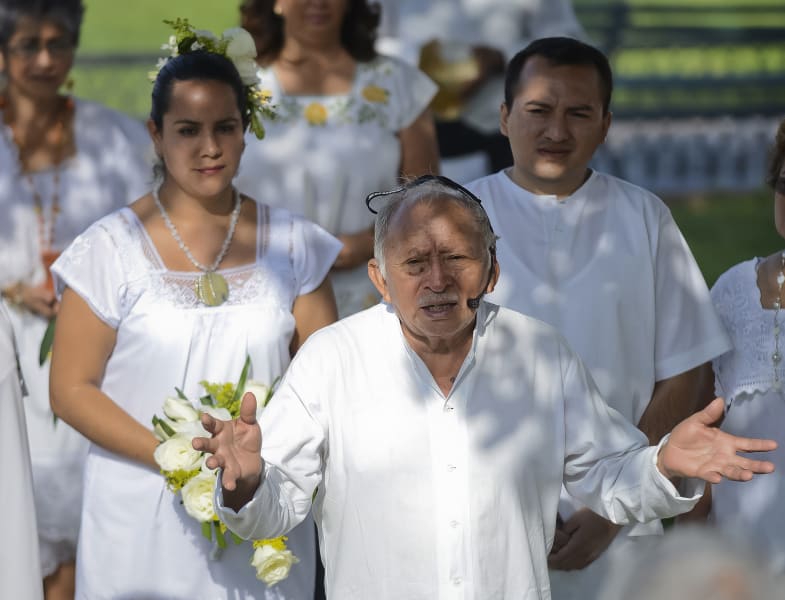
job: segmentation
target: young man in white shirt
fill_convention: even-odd
[[[219,516],[236,533],[253,539],[280,536],[308,515],[312,501],[324,558],[328,599],[429,600],[436,598],[549,600],[547,564],[562,482],[577,496],[614,521],[648,520],[690,509],[700,494],[703,482],[689,478],[682,497],[665,476],[748,479],[756,472],[770,472],[772,464],[736,456],[737,450],[769,450],[777,444],[760,440],[742,440],[707,426],[722,414],[721,399],[680,425],[659,447],[648,447],[646,437],[603,402],[582,363],[551,326],[482,300],[498,280],[494,233],[481,206],[469,193],[440,178],[430,178],[385,195],[388,202],[377,217],[375,254],[368,271],[385,302],[315,333],[298,353],[257,425],[254,398],[246,393],[238,421],[221,423],[205,415],[202,421],[213,438],[196,438],[193,447],[213,453],[206,464],[223,469],[216,500]]]
[[[599,50],[570,38],[544,38],[531,43],[511,60],[506,74],[504,102],[501,107],[501,132],[508,137],[514,158],[514,166],[466,185],[482,200],[499,238],[498,256],[505,269],[490,300],[549,323],[559,330],[586,364],[605,401],[655,442],[695,410],[703,364],[731,348],[711,303],[705,282],[669,210],[656,196],[632,184],[588,168],[596,148],[603,143],[611,123],[612,72],[607,59]],[[614,556],[632,552],[662,528],[657,522],[622,530],[597,515],[563,491],[556,538],[550,560],[553,595],[560,600],[594,598]]]

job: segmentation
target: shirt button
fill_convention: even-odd
[[[450,473],[451,472],[455,471],[456,467],[455,465],[449,464],[448,466],[447,464],[447,469]]]
[[[454,411],[454,407],[449,405],[447,405],[444,407],[444,411],[446,412],[450,412]]]
[[[461,578],[457,577],[455,578],[453,578],[452,582],[454,586],[459,586],[463,583],[462,582]]]
[[[459,524],[460,523],[456,520],[452,520],[451,522],[450,520],[450,527],[455,528],[457,528]]]

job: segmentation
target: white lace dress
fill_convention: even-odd
[[[397,184],[401,161],[401,148],[398,132],[407,127],[425,110],[436,90],[435,84],[420,71],[395,59],[380,56],[369,62],[358,64],[350,93],[331,96],[288,96],[278,82],[273,68],[261,69],[262,86],[270,91],[277,113],[275,121],[265,123],[266,137],[261,142],[252,135],[245,136],[247,145],[236,181],[240,190],[265,203],[286,208],[315,222],[334,235],[360,232],[373,224],[373,216],[364,205],[368,193],[394,188]],[[367,275],[367,267],[364,262],[355,269],[335,271],[331,276],[341,318],[378,302],[378,295]]]
[[[775,384],[775,369],[772,359],[774,351],[774,310],[762,308],[757,279],[757,266],[761,260],[756,258],[734,266],[720,277],[711,292],[713,302],[733,342],[734,349],[714,360],[716,394],[726,399],[726,413],[722,429],[735,435],[775,439],[780,444],[778,449],[765,456],[777,465],[775,473],[755,477],[751,482],[736,482],[724,480],[713,488],[711,519],[719,526],[741,536],[749,538],[778,572],[785,572],[785,514],[782,509],[785,492],[785,361],[781,361],[776,368],[781,386]],[[785,310],[778,317],[780,325],[780,352],[785,354]]]
[[[231,292],[226,303],[215,308],[202,305],[195,296],[194,285],[198,273],[168,271],[135,214],[127,207],[99,221],[73,243],[54,265],[58,290],[68,285],[86,301],[97,316],[117,331],[116,345],[108,361],[101,389],[140,423],[150,426],[153,413],[161,414],[163,400],[178,387],[193,399],[204,393],[199,382],[236,382],[247,355],[252,359],[252,379],[269,382],[281,375],[290,361],[289,346],[295,324],[291,311],[295,298],[319,287],[340,249],[340,243],[322,229],[283,210],[259,206],[256,263],[223,271]],[[178,498],[166,488],[161,474],[93,445],[88,456],[85,474],[85,494],[77,563],[77,599],[116,599],[311,599],[313,592],[315,553],[313,522],[308,522],[290,535],[289,546],[301,559],[287,580],[269,589],[255,578],[248,545],[231,545],[219,560],[210,560],[211,543],[202,536],[199,524],[186,514]]]
[[[54,186],[54,170],[49,169],[32,175],[33,187],[40,194],[46,230],[51,226],[53,197],[56,190],[59,197],[60,210],[55,219],[53,233],[53,250],[62,250],[93,222],[143,194],[153,173],[145,157],[150,144],[149,136],[141,123],[95,103],[76,100],[74,122],[76,153],[60,167],[58,188]],[[81,496],[81,475],[87,448],[87,441],[62,421],[55,424],[50,406],[48,389],[49,363],[39,366],[39,352],[47,321],[27,311],[11,307],[9,313],[19,346],[21,365],[30,394],[24,403],[29,437],[35,487],[35,499],[43,575],[49,575],[61,561],[73,560],[78,533]],[[32,285],[43,284],[47,275],[41,260],[39,229],[31,185],[19,172],[17,148],[11,142],[11,131],[3,125],[0,113],[0,286],[5,287],[20,281]]]

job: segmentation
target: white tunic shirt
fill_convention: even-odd
[[[473,343],[449,394],[443,395],[424,363],[406,344],[397,315],[384,303],[315,333],[296,356],[281,386],[261,417],[266,476],[254,499],[238,513],[221,507],[221,516],[239,535],[267,537],[285,532],[308,514],[313,492],[318,487],[314,507],[325,561],[327,597],[341,599],[550,599],[546,559],[552,540],[561,483],[615,521],[654,518],[688,509],[695,501],[681,497],[654,466],[656,448],[646,448],[644,436],[604,403],[580,361],[557,332],[544,323],[484,302],[479,309]]]
[[[533,194],[516,185],[503,170],[466,186],[481,199],[499,239],[496,249],[502,273],[490,300],[550,323],[558,329],[585,363],[605,400],[629,422],[637,425],[651,399],[655,382],[678,375],[725,352],[731,346],[712,306],[705,281],[669,210],[654,194],[609,175],[594,172],[578,190],[566,198]],[[587,586],[597,586],[606,567],[609,553],[582,571],[553,571],[554,587],[563,598],[593,598]],[[627,535],[661,533],[659,521],[629,528],[616,537],[615,544],[621,547]],[[583,504],[563,490],[559,512],[565,520]]]
[[[19,372],[15,351],[13,332],[4,304],[0,300],[0,456],[4,457],[3,472],[3,489],[0,493],[0,514],[6,515],[4,533],[9,549],[0,562],[0,597],[33,600],[42,599],[43,595],[35,514],[33,510],[33,484]]]
[[[734,348],[714,361],[716,393],[726,399],[726,414],[721,429],[735,435],[769,438],[779,441],[779,447],[766,455],[774,463],[777,471],[765,477],[756,477],[745,487],[736,482],[725,481],[713,486],[711,519],[721,527],[748,538],[778,572],[785,572],[785,518],[781,506],[785,493],[785,436],[782,431],[785,420],[785,363],[781,362],[776,366],[779,388],[775,381],[775,367],[771,357],[775,351],[774,318],[775,310],[761,307],[760,291],[757,285],[757,266],[760,259],[753,259],[734,266],[720,277],[711,292],[713,302],[732,339]],[[785,321],[785,313],[781,312],[777,320],[782,332]],[[780,333],[780,354],[785,348],[785,333]]]

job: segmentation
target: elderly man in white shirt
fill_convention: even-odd
[[[221,520],[242,537],[267,538],[283,534],[306,517],[313,503],[325,563],[327,596],[335,599],[414,600],[461,598],[550,599],[547,568],[561,484],[613,521],[647,520],[686,511],[698,500],[702,482],[688,478],[682,497],[667,478],[684,477],[750,479],[754,473],[772,471],[772,464],[735,455],[737,451],[772,450],[775,442],[735,438],[708,425],[722,414],[721,399],[680,425],[659,447],[647,447],[645,436],[603,402],[583,364],[551,326],[481,300],[484,293],[493,289],[499,274],[493,231],[479,201],[447,179],[430,177],[388,194],[376,222],[375,258],[369,262],[369,273],[385,302],[315,333],[298,353],[257,425],[253,395],[244,395],[240,419],[224,423],[203,415],[202,421],[213,438],[195,438],[194,448],[212,453],[206,464],[223,469],[215,500]]]
[[[511,60],[506,79],[505,100],[501,108],[501,130],[508,138],[515,159],[514,166],[466,185],[481,198],[499,238],[498,255],[504,269],[491,301],[545,321],[557,328],[586,364],[604,399],[628,421],[640,428],[653,444],[695,409],[702,365],[730,349],[730,343],[712,305],[704,279],[667,207],[653,194],[617,178],[591,170],[588,165],[597,147],[603,143],[611,122],[612,73],[606,57],[596,49],[570,38],[538,39]],[[595,599],[614,559],[635,551],[663,529],[658,522],[620,530],[564,490],[559,511],[561,517],[551,561],[551,584],[557,599]]]

